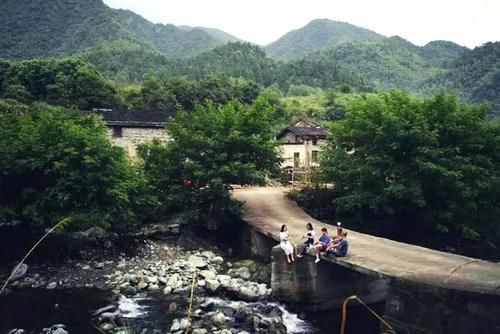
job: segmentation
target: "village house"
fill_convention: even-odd
[[[281,144],[283,161],[282,168],[287,169],[307,169],[319,166],[318,154],[321,149],[321,145],[327,137],[327,131],[317,124],[311,122],[301,121],[294,125],[285,128],[279,132],[276,138]]]
[[[95,108],[91,112],[101,115],[106,123],[108,130],[108,135],[112,142],[117,145],[123,147],[131,158],[136,157],[136,148],[139,143],[152,140],[165,141],[168,139],[165,130],[165,124],[167,119],[175,115],[173,112],[166,112],[139,110],[127,110],[99,109]]]

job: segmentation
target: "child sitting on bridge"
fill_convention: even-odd
[[[321,230],[322,234],[320,238],[319,239],[318,243],[316,243],[314,247],[315,251],[316,257],[315,263],[318,263],[320,260],[320,252],[326,250],[329,243],[330,243],[331,239],[326,228],[322,228]]]
[[[343,257],[347,255],[348,247],[348,242],[346,238],[348,233],[344,230],[341,235],[336,239],[334,240],[327,246],[326,251],[328,254],[332,254],[337,257]]]
[[[314,241],[315,232],[311,223],[307,223],[306,226],[306,232],[304,236],[301,238],[305,239],[304,238],[307,240],[303,243],[301,253],[297,254],[297,258],[302,258],[306,253],[309,247],[313,247]]]

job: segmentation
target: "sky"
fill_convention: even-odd
[[[487,42],[500,40],[500,0],[243,0],[103,0],[107,5],[113,8],[129,9],[155,23],[211,27],[220,29],[247,41],[266,46],[291,30],[300,28],[312,20],[324,18],[346,22],[369,29],[387,36],[398,35],[418,45],[423,45],[433,40],[448,40],[471,48]]]

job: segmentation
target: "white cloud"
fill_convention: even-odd
[[[129,9],[156,23],[170,23],[178,25],[204,26],[218,28],[246,40],[263,45],[267,44],[277,39],[290,30],[300,28],[313,19],[326,18],[348,22],[388,36],[398,35],[418,45],[422,45],[432,40],[450,40],[469,47],[477,46],[489,41],[500,41],[500,0],[422,0],[418,1],[398,0],[225,0],[104,0],[110,7]]]

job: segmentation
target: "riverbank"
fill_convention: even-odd
[[[4,315],[12,320],[0,325],[0,333],[45,333],[50,334],[87,333],[90,327],[95,333],[184,333],[188,325],[193,333],[215,333],[219,334],[240,333],[287,333],[287,316],[290,325],[304,332],[308,328],[305,323],[287,312],[273,300],[272,291],[265,282],[264,270],[250,261],[228,262],[225,253],[201,240],[180,234],[178,227],[170,227],[133,237],[133,247],[118,247],[119,240],[96,230],[86,234],[94,248],[84,247],[76,253],[78,256],[52,262],[40,262],[29,264],[27,272],[9,285],[7,295],[0,297],[1,312],[11,309],[15,312],[29,311],[25,309],[14,310],[9,306],[17,296],[32,294],[36,298],[50,299],[52,295],[82,296],[86,294],[101,299],[96,303],[82,303],[80,313],[66,319],[50,319],[53,323],[41,322],[22,328],[30,314],[24,317]],[[74,326],[70,318],[75,316],[85,318],[88,314],[89,326]],[[57,304],[40,306],[53,309],[54,313],[67,306]],[[186,313],[191,300],[191,288],[193,288],[192,315],[189,320]],[[139,309],[150,303],[149,317]],[[40,302],[31,300],[34,305]],[[259,281],[252,280],[260,277]],[[294,319],[291,325],[290,318]]]

